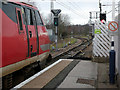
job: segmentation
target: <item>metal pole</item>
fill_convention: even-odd
[[[100,0],[99,0],[99,4],[100,12],[101,14],[102,10]]]
[[[112,0],[112,20],[115,20],[115,0]]]
[[[109,80],[110,84],[114,84],[115,82],[115,56],[114,43],[114,38],[112,36],[111,46],[111,50],[109,54],[110,54],[109,57]]]
[[[92,12],[88,12],[90,13],[90,21],[92,18]]]
[[[51,30],[53,26],[52,25],[53,16],[51,10],[54,9],[54,5],[53,0],[51,0],[51,6],[50,4],[51,11],[50,9],[51,15]]]
[[[112,37],[111,42],[111,50],[109,54],[109,80],[110,84],[115,84],[115,58],[116,54],[114,48],[114,36],[112,34],[111,39]],[[114,22],[115,16],[115,0],[113,0],[112,3],[112,19]]]
[[[57,41],[58,40],[57,33],[57,25],[56,28],[56,52],[58,50]]]

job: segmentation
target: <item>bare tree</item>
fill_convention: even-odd
[[[66,26],[70,25],[70,17],[66,14],[60,14],[59,18],[62,18],[60,20],[62,21],[59,23],[64,23],[64,26]]]
[[[68,27],[70,25],[70,17],[67,15],[66,14],[60,14],[58,18],[59,18],[59,25],[58,25],[58,35],[59,37],[63,38],[68,35],[68,31],[70,31],[68,30]],[[51,21],[51,15],[49,14],[47,18],[44,18],[44,22],[45,22],[46,26],[48,29],[53,29],[54,30],[54,27],[53,28],[50,27],[53,26],[53,20]],[[52,22],[52,23],[51,23]]]

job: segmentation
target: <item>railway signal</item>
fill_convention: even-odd
[[[58,26],[58,18],[54,18],[54,26]]]
[[[58,22],[58,16],[61,11],[60,9],[52,9],[51,11],[54,15],[54,26],[56,27],[56,31],[55,36],[56,34],[56,41],[55,39],[56,43],[56,52],[58,50],[57,47],[57,34]]]
[[[54,9],[50,11],[54,14],[54,26],[58,26],[58,16],[61,11],[60,9]]]
[[[52,9],[51,12],[55,15],[53,16],[58,16],[58,14],[62,11],[59,9]]]
[[[106,13],[100,13],[100,20],[103,24],[105,20],[106,22]]]

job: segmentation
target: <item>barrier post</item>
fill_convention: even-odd
[[[111,50],[110,52],[109,65],[110,63],[109,68],[109,83],[111,84],[115,84],[115,50]]]

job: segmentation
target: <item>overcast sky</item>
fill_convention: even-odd
[[[71,24],[84,24],[88,23],[90,15],[89,16],[89,12],[94,11],[99,11],[99,0],[53,0],[54,2],[54,9],[61,9],[62,11],[61,13],[69,15],[71,22]],[[52,0],[33,0],[37,2],[37,4],[36,2],[38,8],[40,9],[40,12],[44,17],[48,17],[47,16],[50,12],[50,8],[51,6],[50,1]],[[102,12],[106,12],[104,11],[108,12],[112,10],[112,0],[101,0],[102,6],[103,4],[106,5],[111,5],[109,6],[103,6],[102,8]],[[112,13],[108,13],[110,14],[107,14],[107,21],[111,21],[112,20],[111,15],[112,17]],[[120,0],[115,0],[116,6],[117,8],[118,1]],[[116,15],[118,14],[117,12],[119,11],[116,11]]]

